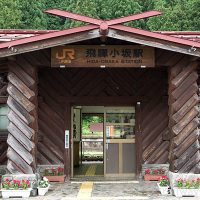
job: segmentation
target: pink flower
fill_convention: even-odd
[[[148,170],[145,170],[145,174],[150,174],[150,169],[146,169]]]

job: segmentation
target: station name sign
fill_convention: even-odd
[[[107,45],[103,46],[97,45],[68,45],[64,46],[55,47],[51,49],[51,66],[54,67],[155,67],[155,52],[154,48],[150,47],[143,46],[137,45]]]

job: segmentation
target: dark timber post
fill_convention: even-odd
[[[169,119],[170,141],[170,151],[169,153],[170,169],[172,172],[189,173],[200,173],[200,164],[199,166],[200,158],[198,135],[198,131],[197,129],[198,123],[197,118],[198,114],[198,110],[197,106],[199,99],[197,94],[198,88],[197,83],[198,75],[196,69],[198,63],[194,60],[193,63],[187,55],[176,64],[169,69],[169,90],[168,88],[169,100],[168,102],[169,106]]]
[[[67,176],[68,177],[70,176],[71,168],[71,154],[70,156],[71,150],[70,152],[71,148],[71,138],[72,140],[71,133],[71,108],[70,103],[68,103],[66,104],[65,113],[65,130],[69,130],[69,148],[67,149],[65,149],[64,154],[64,163],[65,173]]]
[[[9,67],[8,80],[9,81],[7,90],[9,95],[8,98],[7,103],[10,109],[8,116],[10,122],[8,128],[9,133],[7,141],[8,146],[7,155],[8,159],[7,166],[8,170],[12,173],[34,173],[36,169],[36,150],[38,127],[38,113],[37,109],[38,105],[37,98],[37,85],[38,81],[37,76],[37,68],[29,63],[21,56],[16,58],[16,60],[9,63]]]
[[[141,123],[141,103],[139,102],[137,102],[136,107],[136,112],[135,110],[136,116],[135,122],[136,128],[136,132],[135,136],[136,142],[136,174],[139,179],[140,172],[141,174],[142,166],[142,140]]]

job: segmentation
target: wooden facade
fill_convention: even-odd
[[[171,164],[171,170],[175,172],[185,172],[200,173],[200,168],[199,135],[197,127],[199,123],[198,118],[199,113],[198,104],[199,100],[198,93],[198,84],[197,86],[198,75],[197,70],[198,62],[181,59],[181,60],[169,69],[169,90],[168,88],[169,96],[169,121],[170,139],[170,154],[169,156]]]
[[[140,130],[136,130],[139,135],[139,142],[142,144],[138,146],[138,163],[143,164],[159,164],[170,163],[172,171],[199,173],[199,169],[200,159],[199,155],[198,120],[197,122],[198,110],[197,105],[199,101],[197,79],[198,79],[197,68],[199,64],[197,60],[193,60],[190,56],[178,54],[175,55],[170,52],[158,50],[156,52],[156,68],[150,69],[126,68],[107,68],[103,69],[97,68],[71,68],[67,69],[51,68],[47,66],[42,66],[44,59],[40,64],[40,57],[37,53],[32,53],[16,56],[15,60],[7,60],[7,72],[2,72],[2,77],[7,76],[7,83],[1,84],[2,92],[1,103],[6,103],[5,98],[10,109],[8,116],[10,121],[8,128],[8,136],[1,137],[1,164],[7,163],[8,170],[12,173],[32,173],[35,169],[37,165],[45,165],[64,164],[69,166],[68,173],[70,173],[70,165],[65,163],[67,158],[69,163],[70,161],[64,148],[64,131],[66,128],[66,120],[72,120],[66,114],[66,110],[75,105],[103,105],[134,106],[140,101],[140,118],[138,121]],[[41,57],[50,56],[48,51],[40,51]],[[3,88],[7,87],[7,93]]]
[[[103,40],[105,44],[124,45],[146,45],[155,48],[155,66],[151,68],[132,67],[127,68],[120,65],[116,68],[82,67],[51,68],[51,47],[64,44],[83,45],[100,45],[103,41],[98,29],[88,33],[85,26],[85,32],[77,31],[76,35],[64,34],[55,39],[48,38],[44,49],[45,41],[41,40],[40,46],[37,40],[35,45],[22,43],[22,48],[16,51],[10,51],[3,46],[0,62],[0,103],[9,105],[10,110],[8,115],[9,121],[8,131],[0,134],[0,165],[7,164],[8,170],[12,173],[32,173],[36,171],[37,165],[45,165],[64,164],[66,174],[70,175],[71,162],[69,149],[64,149],[64,133],[66,129],[71,129],[71,107],[75,105],[108,106],[136,106],[136,143],[137,173],[140,173],[142,164],[170,164],[170,170],[174,172],[200,173],[200,142],[198,126],[199,105],[199,76],[197,72],[200,66],[199,56],[199,49],[194,51],[190,48],[184,46],[187,42],[181,44],[181,40],[169,39],[170,45],[162,38],[150,39],[142,34],[130,33],[129,29],[125,32],[119,28],[117,32],[115,27],[108,32],[109,39]],[[88,27],[89,31],[97,27]],[[38,47],[37,52],[33,49]]]

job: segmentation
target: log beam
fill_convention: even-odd
[[[169,120],[170,142],[170,153],[169,151],[170,170],[173,172],[189,173],[190,172],[196,173],[200,173],[199,168],[200,155],[199,148],[200,147],[198,137],[199,137],[197,128],[198,126],[198,122],[197,117],[199,113],[197,105],[199,101],[197,84],[198,74],[196,69],[198,65],[197,61],[191,61],[189,57],[187,58],[185,57],[169,69],[169,74],[168,81],[169,87],[168,91],[169,97],[168,103],[169,107]]]
[[[7,105],[9,106],[10,110],[8,115],[9,121],[8,132],[9,132],[7,141],[8,147],[7,155],[8,159],[7,166],[8,170],[12,173],[34,173],[36,169],[36,148],[38,127],[37,94],[37,70],[35,66],[30,66],[26,70],[26,63],[21,61],[19,58],[14,61],[9,63],[8,81],[9,81],[7,89],[8,95]]]

